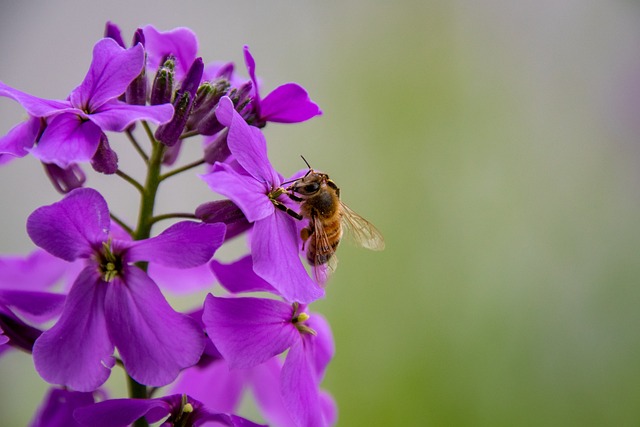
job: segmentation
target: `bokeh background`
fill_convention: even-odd
[[[82,80],[106,19],[119,23],[125,35],[148,22],[163,30],[185,25],[197,32],[204,61],[235,60],[242,71],[242,45],[250,44],[266,91],[288,80],[303,84],[325,112],[322,117],[294,126],[270,125],[265,129],[274,166],[286,174],[302,168],[300,153],[315,167],[328,172],[341,187],[344,201],[379,227],[386,237],[387,249],[379,254],[344,245],[340,248],[340,267],[327,289],[327,298],[313,307],[330,319],[338,350],[323,384],[338,400],[340,426],[441,426],[638,425],[640,421],[640,167],[640,4],[629,0],[544,0],[533,2],[447,0],[318,2],[306,1],[79,1],[0,3],[0,80],[44,98],[63,98]],[[24,229],[25,217],[38,206],[58,200],[36,160],[27,157],[0,168],[0,253],[25,254],[33,248]],[[47,389],[25,354],[13,352],[0,360],[0,412],[3,426],[25,425]],[[162,190],[159,211],[191,209],[212,195],[204,184],[191,175]],[[119,180],[90,175],[89,184],[107,193],[112,207],[127,219],[135,217],[136,194]],[[0,99],[0,134],[23,118],[23,110],[10,100]],[[120,370],[114,369],[110,385],[116,390],[123,385]],[[123,160],[122,169],[136,176],[137,162]],[[126,146],[127,141],[112,138],[112,147]],[[184,157],[197,156],[197,142]]]

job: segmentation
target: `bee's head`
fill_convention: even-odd
[[[316,172],[312,169],[310,169],[305,176],[295,181],[289,188],[289,190],[304,197],[309,197],[317,194],[329,179],[327,174]]]

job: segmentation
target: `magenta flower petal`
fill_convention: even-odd
[[[234,412],[240,402],[243,392],[244,385],[247,372],[240,369],[230,370],[228,364],[222,360],[220,360],[203,368],[194,367],[186,370],[182,373],[177,381],[171,388],[170,392],[177,394],[186,394],[200,401],[207,407],[220,412]]]
[[[261,101],[260,119],[267,121],[285,123],[293,123],[302,122],[321,114],[320,108],[310,98],[306,90],[298,84],[292,83],[288,83],[276,88]]]
[[[251,248],[255,273],[271,284],[287,301],[294,302],[309,303],[323,297],[324,291],[319,285],[310,278],[299,256],[299,246],[294,220],[283,212],[276,212],[275,214],[254,223]],[[286,268],[282,268],[283,262]]]
[[[255,61],[253,57],[250,52],[249,47],[245,45],[243,49],[245,64],[252,82],[255,93],[254,95],[255,99],[256,106],[258,114],[260,114],[259,108],[260,104],[260,99],[258,81],[256,77],[255,71],[256,67]]]
[[[133,262],[140,261],[150,261],[170,267],[187,268],[199,266],[209,261],[215,252],[223,244],[226,227],[223,223],[209,224],[199,223],[188,221],[184,221],[173,225],[156,237],[141,241],[133,242],[128,250],[128,260]]]
[[[45,397],[42,404],[34,418],[28,427],[75,427],[80,426],[73,417],[73,414],[76,409],[94,404],[94,398],[93,393],[72,391],[55,388],[51,388]]]
[[[219,121],[225,126],[229,127],[229,132],[227,138],[227,143],[230,150],[240,165],[258,181],[274,185],[280,185],[281,179],[278,174],[271,165],[268,159],[266,141],[260,130],[247,124],[245,120],[235,111],[232,101],[228,97],[224,97],[220,100],[216,111],[216,115]]]
[[[6,256],[0,257],[0,289],[41,290],[49,288],[59,281],[69,270],[69,263],[53,256],[44,250],[38,248],[26,257]]]
[[[278,358],[273,358],[268,361],[258,366],[254,367],[251,371],[251,385],[256,401],[261,413],[270,424],[282,427],[298,427],[291,418],[288,411],[285,407],[280,389],[281,363]]]
[[[106,288],[100,279],[97,271],[91,266],[83,270],[73,286],[67,298],[61,318],[51,329],[43,333],[36,341],[33,348],[33,355],[35,367],[41,377],[50,383],[64,385],[79,391],[93,391],[105,382],[115,361],[112,356],[113,348],[107,329],[103,310]]]
[[[269,190],[265,187],[266,183],[258,181],[246,175],[240,173],[228,164],[216,163],[212,173],[200,176],[209,186],[213,190],[231,199],[242,211],[249,222],[253,222],[264,218],[274,214],[275,209],[273,204],[266,194]]]
[[[63,101],[42,99],[10,87],[0,81],[0,96],[2,96],[10,98],[21,104],[21,105],[30,116],[39,117],[47,117],[50,115],[65,111],[79,111],[73,107],[69,101]]]
[[[72,191],[62,200],[51,205],[40,207],[30,215],[27,221],[27,231],[33,242],[53,255],[68,261],[72,261],[81,257],[89,257],[93,252],[93,248],[100,245],[107,240],[110,223],[109,211],[105,200],[97,191],[89,188],[81,188]]]
[[[317,335],[313,336],[305,335],[303,338],[307,347],[306,351],[310,352],[313,356],[313,365],[318,378],[322,379],[327,366],[335,353],[335,348],[331,329],[328,323],[324,317],[317,313],[313,313],[307,321],[307,326],[316,331]]]
[[[93,112],[106,102],[124,93],[129,83],[139,75],[144,65],[144,49],[140,44],[128,49],[124,49],[114,40],[110,38],[103,38],[94,45],[92,63],[82,83],[72,91],[69,98],[73,106],[80,109]]]
[[[34,117],[30,117],[29,119],[13,127],[4,137],[0,138],[0,154],[8,154],[17,157],[23,157],[29,152],[26,150],[32,148],[38,135],[41,124],[41,119]]]
[[[281,353],[292,345],[299,337],[299,332],[291,321],[293,313],[291,306],[280,301],[256,298],[219,298],[209,294],[205,301],[203,320],[207,333],[222,355],[232,368],[248,368],[264,362],[270,358]]]
[[[231,293],[255,292],[264,291],[277,294],[277,291],[266,281],[254,273],[253,268],[253,264],[251,255],[247,255],[239,260],[229,264],[223,264],[215,260],[211,261],[210,265],[213,272],[221,285]]]
[[[215,278],[211,270],[206,263],[196,267],[184,269],[179,269],[165,266],[155,263],[149,263],[148,274],[155,283],[163,290],[178,294],[185,294],[211,288],[215,282]]]
[[[327,425],[332,426],[337,423],[338,414],[337,405],[331,394],[323,390],[320,390],[320,401],[322,413]]]
[[[198,49],[198,43],[197,38],[194,32],[188,28],[182,27],[175,28],[169,31],[161,32],[151,25],[146,25],[143,29],[145,40],[145,47],[148,57],[148,68],[152,71],[156,71],[169,54],[176,58],[176,76],[178,81],[182,79],[195,59]]]
[[[4,306],[12,312],[29,321],[37,323],[42,323],[51,319],[61,313],[66,296],[60,294],[32,291],[0,289],[0,306]]]
[[[96,152],[103,132],[96,124],[75,114],[63,113],[56,116],[51,120],[43,133],[37,146],[31,150],[32,154],[41,161],[47,163],[54,163],[63,168],[67,167],[73,163],[83,161],[89,161]]]
[[[74,413],[75,420],[83,426],[94,427],[126,427],[130,425],[139,418],[144,416],[151,423],[158,421],[170,413],[171,409],[170,404],[158,399],[111,399],[78,409]]]
[[[286,359],[282,369],[281,380],[281,390],[285,406],[288,410],[292,418],[298,426],[313,427],[323,427],[327,425],[322,414],[322,405],[319,397],[318,380],[312,366],[313,362],[309,360],[310,355],[305,350],[303,341],[301,339],[290,348]]]
[[[147,120],[156,123],[164,123],[170,121],[174,112],[174,107],[170,104],[164,104],[151,106],[135,105],[126,104],[120,101],[114,100],[103,105],[89,116],[89,119],[103,130],[108,131],[120,132],[136,121],[141,120]]]
[[[181,369],[191,366],[198,362],[205,344],[203,331],[194,319],[173,310],[155,284],[144,272],[136,267],[125,270],[126,284],[115,281],[106,287],[105,311],[108,321],[109,335],[118,349],[129,374],[140,383],[152,386],[164,386],[175,380]]]

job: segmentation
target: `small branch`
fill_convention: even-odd
[[[130,176],[122,171],[118,169],[115,174],[122,178],[126,181],[128,182],[136,188],[140,193],[144,193],[144,188],[140,183]]]
[[[129,235],[133,237],[134,232],[132,228],[128,226],[125,222],[112,213],[110,213],[110,218],[126,231]]]
[[[193,131],[188,131],[181,134],[179,138],[179,139],[183,140],[193,136],[197,136],[200,135],[200,132],[196,130],[191,130]]]
[[[130,141],[135,149],[145,162],[148,163],[149,157],[146,152],[145,152],[137,141],[134,136],[130,130],[127,130],[126,133],[127,136]]]
[[[142,125],[146,132],[149,139],[152,143],[152,144],[157,143],[153,132],[146,121],[141,121]]]
[[[201,159],[183,166],[172,170],[164,174],[159,177],[159,180],[162,181],[170,177],[186,171],[192,169],[201,165],[205,163],[205,159]]]
[[[177,218],[198,219],[195,215],[196,214],[188,213],[172,213],[168,214],[164,214],[156,216],[153,217],[149,220],[150,224],[154,224],[157,222],[164,220]]]

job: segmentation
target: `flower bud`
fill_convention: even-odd
[[[219,132],[209,144],[205,147],[204,152],[204,158],[205,162],[209,164],[213,164],[216,162],[222,162],[228,158],[231,154],[227,144],[228,128],[224,128],[223,130]]]
[[[155,134],[156,139],[169,147],[175,145],[179,138],[185,128],[190,113],[192,109],[197,89],[200,83],[204,67],[202,58],[196,58],[190,68],[179,90],[177,92],[173,104],[175,112],[172,119],[167,123],[159,126]]]
[[[157,72],[152,87],[150,97],[150,105],[156,105],[170,103],[172,99],[173,89],[173,82],[175,74],[175,58],[170,56],[164,62]]]
[[[91,165],[95,171],[106,174],[114,174],[118,168],[118,155],[111,149],[106,135],[102,133],[97,151],[96,152],[91,160]]]
[[[80,167],[76,164],[71,164],[66,169],[51,163],[43,163],[44,168],[46,173],[54,187],[59,193],[64,194],[68,193],[74,189],[82,187],[86,180],[86,176]]]
[[[141,72],[129,85],[126,90],[126,103],[133,105],[145,105],[147,92],[147,87],[146,66],[144,66],[141,71]],[[142,29],[137,29],[132,42],[132,46],[136,46],[139,43],[144,46],[145,40]],[[147,58],[146,51],[145,53],[145,64]]]
[[[229,200],[221,200],[204,203],[195,210],[195,216],[206,223],[217,223],[222,222],[228,227],[225,235],[225,241],[238,235],[249,229],[251,225],[247,220],[244,214],[236,204]]]
[[[216,81],[203,83],[198,89],[191,114],[187,124],[188,128],[197,130],[204,135],[212,135],[222,129],[222,127],[215,116],[215,108],[218,102],[227,92],[230,86],[229,80],[221,79]]]
[[[104,37],[106,38],[110,38],[116,41],[117,44],[124,48],[126,47],[122,37],[120,28],[116,25],[108,20],[105,26]]]

